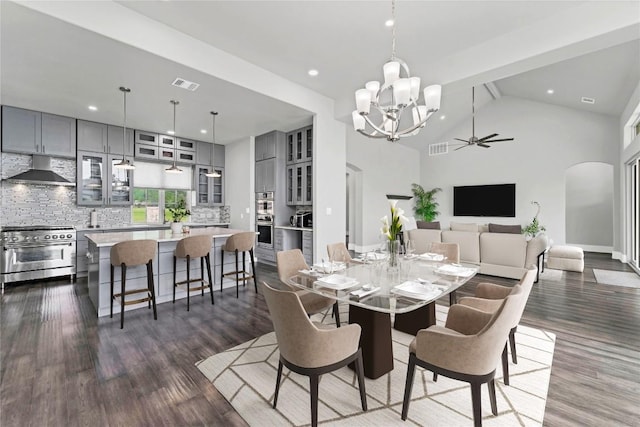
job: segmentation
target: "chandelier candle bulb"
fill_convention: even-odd
[[[417,125],[425,119],[427,115],[427,107],[425,106],[420,105],[412,109],[414,126],[415,125]],[[423,124],[419,127],[421,128],[425,126],[425,123],[421,123]]]
[[[410,94],[411,101],[417,102],[418,99],[420,94],[420,87],[421,79],[418,77],[412,77],[408,80],[410,81],[411,91],[411,96]]]
[[[424,91],[425,105],[428,111],[432,111],[434,112],[440,109],[441,93],[441,85],[430,85],[425,88]]]
[[[362,113],[367,114],[370,112],[371,98],[371,92],[366,89],[359,89],[356,93],[356,101],[357,111],[362,114]]]
[[[406,78],[400,78],[395,81],[393,87],[393,92],[395,100],[397,105],[401,107],[407,106],[409,104],[411,91],[411,86],[410,79]]]
[[[355,129],[358,130],[364,130],[365,128],[365,119],[359,114],[357,110],[354,110],[352,113],[353,124]]]
[[[385,80],[385,86],[389,86],[394,85],[395,81],[399,79],[400,71],[400,63],[396,61],[389,61],[383,65],[383,72]]]
[[[377,102],[378,98],[378,92],[380,88],[380,83],[377,81],[370,81],[365,84],[365,88],[371,92],[371,99],[375,102]]]

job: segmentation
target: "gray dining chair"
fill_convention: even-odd
[[[358,381],[362,409],[367,412],[367,402],[363,370],[362,351],[359,347],[361,327],[355,323],[339,328],[327,328],[313,322],[309,319],[297,293],[289,291],[276,290],[263,281],[260,285],[270,313],[276,335],[280,355],[276,380],[273,408],[276,408],[280,388],[283,366],[296,373],[310,377],[311,426],[316,427],[318,423],[318,397],[320,376],[354,363]]]

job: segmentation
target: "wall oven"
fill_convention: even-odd
[[[268,215],[273,216],[274,210],[274,192],[265,192],[263,193],[256,193],[256,214],[259,218],[261,216]]]
[[[0,280],[3,291],[5,283],[69,275],[73,278],[76,272],[76,232],[73,227],[63,226],[20,226],[18,227],[3,227],[0,233],[0,240],[2,247],[0,259]]]
[[[257,237],[257,246],[260,247],[271,249],[273,248],[273,222],[270,218],[268,219],[264,217],[261,220],[259,215],[256,225],[256,231],[259,233]]]

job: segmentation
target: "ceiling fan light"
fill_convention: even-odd
[[[428,111],[436,111],[440,109],[441,95],[441,85],[430,85],[425,88],[424,91],[425,105]]]
[[[361,113],[368,114],[370,110],[371,100],[371,92],[366,89],[360,89],[355,92],[357,112]]]
[[[385,81],[385,86],[390,86],[394,84],[399,78],[400,72],[400,63],[397,61],[389,61],[383,65],[383,73]]]
[[[353,126],[356,131],[365,129],[365,121],[364,117],[359,114],[357,110],[354,110],[352,113]]]
[[[409,104],[411,91],[411,84],[410,79],[406,78],[401,78],[396,80],[393,86],[393,92],[395,100],[395,104],[399,106],[405,106]]]

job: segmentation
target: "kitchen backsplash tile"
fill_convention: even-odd
[[[94,207],[76,206],[76,187],[61,187],[42,185],[27,185],[2,182],[0,206],[0,225],[72,225],[79,228],[84,228],[89,225],[90,213]],[[117,227],[131,223],[131,207],[95,207],[98,214],[98,224],[102,227]],[[2,180],[27,170],[31,167],[31,156],[7,153],[1,153],[0,176]],[[190,222],[204,223],[230,222],[230,206],[209,208],[197,206],[191,209],[192,214]],[[71,181],[76,181],[76,164],[75,160],[52,158],[51,167],[57,173]]]

